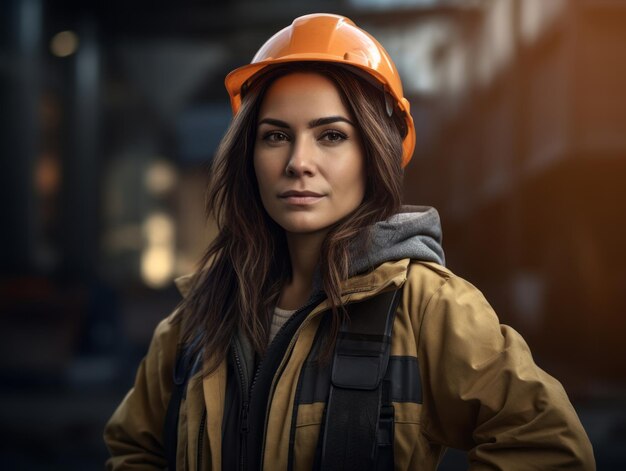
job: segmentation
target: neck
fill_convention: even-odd
[[[319,260],[322,244],[327,232],[315,232],[317,233],[303,234],[287,233],[287,242],[292,271],[292,279],[284,285],[278,307],[285,309],[296,309],[302,306],[308,299],[311,294],[313,279]]]

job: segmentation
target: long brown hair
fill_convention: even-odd
[[[312,72],[322,74],[334,82],[344,102],[356,121],[362,140],[367,178],[364,198],[360,206],[332,227],[322,244],[319,266],[322,287],[329,301],[332,311],[330,345],[336,336],[341,320],[341,284],[349,275],[349,256],[364,229],[378,221],[386,219],[399,210],[401,202],[402,181],[401,158],[404,120],[396,109],[391,118],[387,115],[383,89],[343,67],[322,62],[300,62],[275,66],[254,81],[243,98],[242,104],[218,148],[212,163],[206,203],[207,216],[215,217],[220,231],[203,256],[189,293],[182,302],[173,322],[182,322],[182,342],[188,344],[199,337],[195,348],[204,348],[205,375],[211,373],[225,358],[232,338],[238,328],[248,337],[254,349],[262,356],[267,346],[272,311],[278,300],[283,284],[292,276],[284,230],[269,217],[262,204],[253,165],[253,155],[259,109],[267,88],[277,78],[295,72]]]

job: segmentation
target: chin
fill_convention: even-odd
[[[327,230],[329,226],[325,225],[305,224],[281,224],[281,227],[287,232],[295,234],[312,234]]]
[[[287,232],[297,234],[311,234],[326,230],[332,225],[332,220],[330,223],[326,221],[312,220],[314,218],[286,218],[282,220],[274,220]]]

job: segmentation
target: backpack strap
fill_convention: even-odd
[[[173,390],[169,401],[164,423],[163,436],[163,443],[165,455],[168,463],[168,471],[176,471],[176,463],[178,432],[178,426],[181,404],[186,393],[186,389],[189,379],[198,371],[202,361],[202,350],[198,351],[195,356],[193,354],[200,339],[200,335],[190,344],[181,344],[178,349],[173,374]]]
[[[393,469],[393,408],[388,384],[383,380],[388,366],[394,317],[400,299],[399,290],[386,292],[365,301],[348,305],[349,321],[342,324],[335,349],[331,374],[331,383],[324,423],[320,470],[360,470]]]

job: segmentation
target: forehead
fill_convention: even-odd
[[[323,112],[323,115],[332,115],[341,114],[346,116],[350,114],[342,99],[337,87],[333,81],[324,75],[312,72],[296,72],[277,78],[268,88],[262,102],[259,115],[262,117],[272,113],[283,113],[300,115]]]

